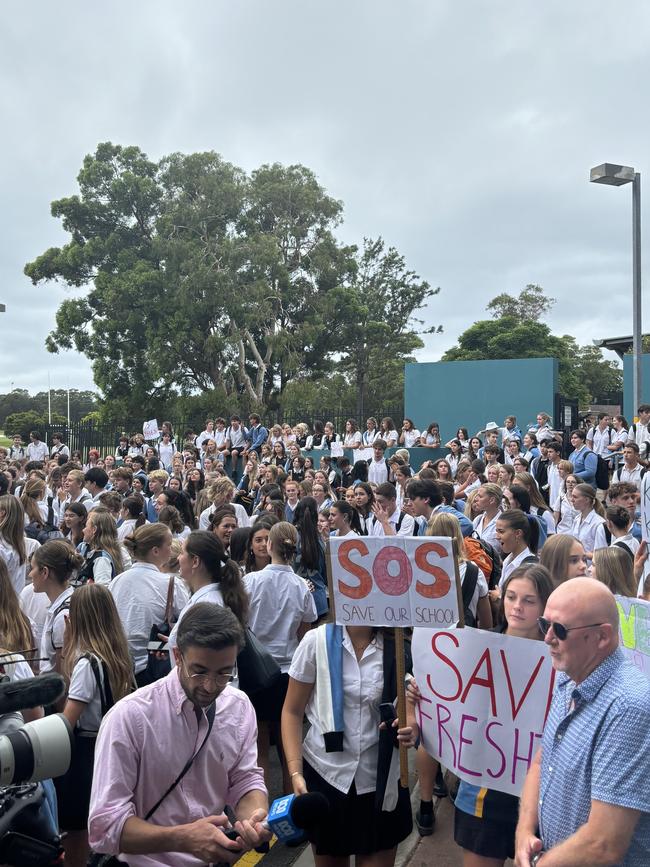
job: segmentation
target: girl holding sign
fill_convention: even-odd
[[[461,780],[455,803],[454,840],[463,849],[463,867],[502,867],[507,857],[514,858],[514,842],[518,813],[519,800],[516,796],[473,785]],[[493,631],[516,637],[535,640],[544,640],[536,620],[543,614],[547,600],[554,588],[550,573],[543,567],[536,564],[517,567],[503,584],[502,597],[501,622]]]
[[[390,867],[394,864],[397,844],[410,833],[412,822],[408,788],[399,787],[399,754],[397,742],[414,747],[418,732],[413,706],[409,705],[407,726],[398,730],[396,719],[391,729],[381,725],[380,703],[392,704],[397,694],[395,645],[389,631],[368,626],[340,626],[329,622],[308,632],[295,652],[289,671],[289,684],[282,715],[282,740],[294,794],[317,791],[325,795],[331,805],[328,821],[309,834],[317,867],[342,867],[355,855],[357,867]],[[302,738],[305,711],[311,725],[304,742]],[[407,647],[407,671],[412,667]]]

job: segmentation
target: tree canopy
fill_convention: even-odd
[[[622,372],[615,362],[604,359],[601,350],[594,346],[579,346],[574,337],[569,335],[557,336],[552,334],[549,326],[539,320],[555,303],[554,299],[547,298],[540,286],[529,284],[516,297],[503,292],[489,302],[486,309],[492,312],[493,319],[477,321],[459,336],[457,345],[448,350],[442,357],[442,361],[550,357],[558,358],[560,392],[567,397],[577,398],[581,406],[586,406],[601,395],[622,390]]]
[[[71,239],[63,247],[50,248],[24,267],[33,284],[56,279],[77,291],[61,303],[46,347],[52,352],[74,348],[91,359],[95,381],[114,412],[142,412],[169,399],[213,391],[229,399],[239,395],[250,405],[280,404],[287,385],[328,380],[336,373],[365,400],[378,383],[394,382],[401,393],[404,363],[421,344],[415,315],[436,291],[407,267],[402,256],[381,239],[365,241],[362,249],[339,242],[334,234],[342,218],[342,203],[328,195],[311,171],[303,166],[264,165],[249,174],[222,159],[218,153],[173,154],[153,163],[139,148],[104,143],[84,159],[78,178],[79,193],[52,203],[52,216],[60,218]]]

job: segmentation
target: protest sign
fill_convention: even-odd
[[[143,423],[143,436],[145,440],[151,440],[158,439],[159,433],[158,423],[156,419],[152,419]]]
[[[650,679],[650,603],[643,600],[616,596],[616,600],[619,613],[620,646],[629,661]]]
[[[331,457],[344,457],[344,450],[342,442],[333,442],[330,447],[330,453]]]
[[[542,642],[472,629],[452,630],[421,629],[414,630],[412,648],[415,677],[422,696],[418,709],[418,718],[425,750],[460,778],[478,786],[519,795],[530,764],[541,743],[541,736],[552,698],[555,672],[546,645]]]
[[[386,537],[331,537],[329,541],[330,548],[331,590],[334,602],[336,621],[340,625],[407,626],[425,626],[451,627],[459,620],[459,609],[452,541],[449,537],[415,537],[390,536]]]

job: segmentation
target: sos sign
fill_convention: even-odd
[[[330,538],[330,556],[336,622],[345,625],[451,626],[459,619],[453,550],[450,538],[428,537],[393,537]]]

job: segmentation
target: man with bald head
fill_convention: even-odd
[[[643,673],[627,662],[618,646],[618,613],[614,597],[606,587],[594,579],[583,577],[564,582],[550,596],[539,624],[557,673],[556,687],[539,750],[528,773],[522,794],[515,846],[517,867],[606,867],[648,867],[650,863],[650,683]]]

